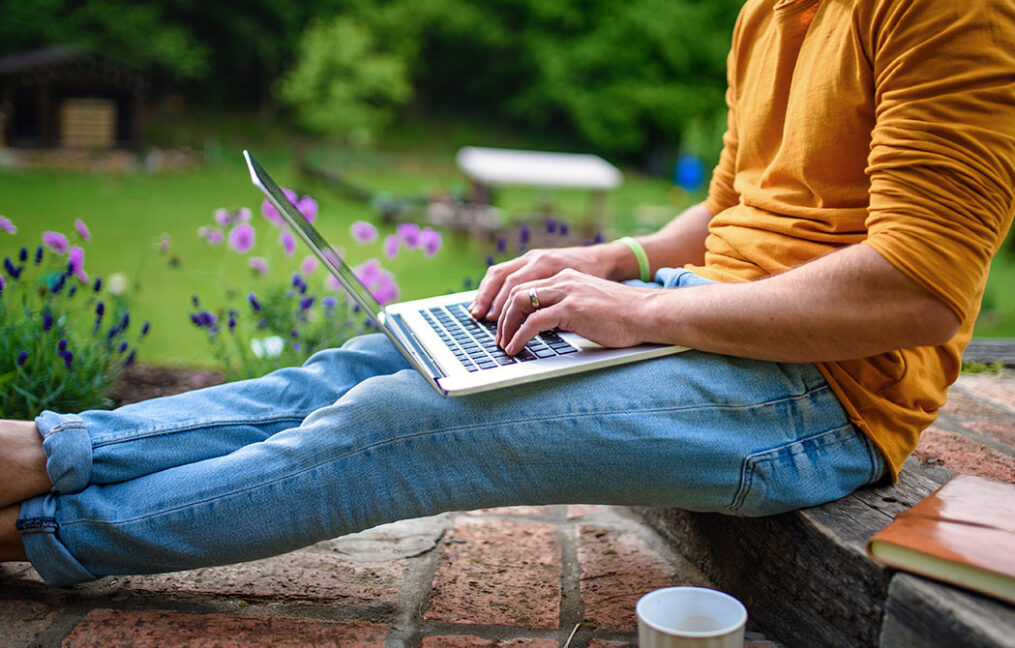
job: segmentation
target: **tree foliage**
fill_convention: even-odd
[[[0,0],[0,55],[49,44],[78,43],[104,55],[157,70],[189,92],[208,100],[261,104],[315,95],[345,107],[342,115],[328,116],[323,106],[311,117],[303,107],[293,114],[309,127],[348,130],[351,123],[383,124],[392,107],[412,97],[414,109],[472,113],[542,131],[568,134],[582,146],[616,155],[638,156],[657,149],[709,147],[696,142],[687,131],[712,133],[722,121],[725,56],[740,0],[554,0],[488,0],[479,4],[462,0],[251,0],[244,3],[178,0],[168,3],[151,0]],[[322,78],[333,71],[341,78],[327,83]]]
[[[368,143],[391,118],[393,108],[405,102],[411,93],[405,62],[398,56],[378,50],[372,33],[353,17],[341,15],[327,21],[314,21],[305,31],[300,43],[296,65],[283,77],[279,86],[279,97],[292,108],[299,121],[307,128],[321,134],[335,134],[360,143]]]

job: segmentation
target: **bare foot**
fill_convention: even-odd
[[[0,562],[13,561],[23,561],[27,560],[21,536],[15,527],[21,505],[0,508]]]
[[[52,485],[46,471],[46,457],[42,443],[42,438],[34,422],[30,421],[0,420],[0,475],[4,476],[0,483],[0,507],[6,507],[29,498],[48,492]]]

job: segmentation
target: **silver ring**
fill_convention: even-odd
[[[541,307],[537,292],[535,287],[531,287],[528,292],[529,299],[531,304],[535,310],[539,310]]]

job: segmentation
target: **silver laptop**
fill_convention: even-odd
[[[620,349],[607,348],[573,333],[561,331],[543,331],[516,356],[509,356],[494,343],[495,323],[473,319],[467,309],[476,292],[469,291],[381,306],[344,261],[304,217],[249,152],[243,151],[253,184],[259,188],[316,256],[341,284],[355,302],[434,388],[443,396],[459,396],[686,351],[680,346],[646,345]]]

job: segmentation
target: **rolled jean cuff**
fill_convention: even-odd
[[[74,493],[82,490],[89,484],[92,462],[92,444],[83,419],[78,416],[59,414],[46,410],[36,418],[35,422],[43,438],[43,446],[47,457],[46,470],[52,485],[51,493]]]
[[[27,500],[22,504],[16,526],[20,534],[27,557],[47,584],[57,587],[66,587],[78,583],[94,580],[98,577],[92,574],[77,560],[70,553],[57,537],[58,526],[55,513],[55,498],[48,494]]]

